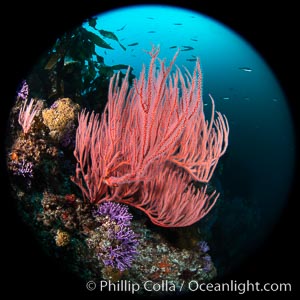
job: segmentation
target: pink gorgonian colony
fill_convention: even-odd
[[[153,47],[150,53],[151,59],[147,77],[144,65],[139,77],[130,89],[128,81],[129,69],[119,87],[119,74],[113,75],[110,81],[107,104],[102,115],[82,111],[79,116],[79,124],[76,135],[76,144],[74,155],[77,161],[76,174],[72,179],[81,189],[85,199],[97,204],[107,201],[114,201],[130,205],[144,211],[154,224],[165,227],[178,227],[189,226],[202,218],[211,210],[219,195],[215,191],[207,195],[207,184],[210,180],[220,157],[224,154],[228,145],[229,126],[226,117],[219,112],[215,112],[214,101],[211,95],[212,111],[210,121],[205,120],[202,97],[202,76],[198,59],[192,75],[186,68],[183,74],[177,66],[175,72],[171,74],[171,70],[177,57],[178,51],[168,67],[164,61],[158,59],[159,48]],[[195,187],[194,182],[202,182],[201,187]],[[156,68],[157,59],[160,66]]]
[[[25,135],[26,134],[28,133],[34,121],[34,117],[38,114],[42,107],[42,103],[38,101],[36,104],[34,99],[29,100],[31,101],[27,105],[28,98],[26,98],[21,107],[19,112],[18,121],[21,126]]]

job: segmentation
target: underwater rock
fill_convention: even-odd
[[[168,281],[173,283],[175,287],[173,288],[177,291],[187,292],[188,291],[186,283],[192,280],[199,282],[207,282],[211,280],[217,275],[217,271],[213,263],[211,258],[207,253],[203,253],[199,246],[196,246],[190,249],[184,248],[179,248],[178,245],[173,245],[167,241],[161,232],[154,232],[148,227],[138,222],[132,221],[132,227],[139,237],[139,245],[138,250],[139,254],[133,262],[132,266],[124,277],[134,282],[145,282],[150,280],[153,284]],[[143,294],[145,291],[141,289],[139,293]],[[104,279],[109,280],[105,276],[105,274],[103,274]],[[164,295],[163,290],[161,290],[161,295]],[[154,294],[158,296],[159,292]],[[205,242],[200,241],[201,244]]]
[[[32,165],[31,169],[34,168],[40,164],[45,161],[46,157],[48,157],[48,159],[52,159],[57,158],[58,153],[58,149],[54,146],[50,144],[48,144],[46,140],[41,138],[37,138],[33,136],[26,137],[25,139],[24,135],[19,135],[12,145],[9,152],[10,154],[7,159],[7,165],[9,170],[15,175],[16,170],[16,166],[20,165],[20,162],[24,162],[31,163]]]
[[[50,252],[56,251],[57,247],[62,247],[68,240],[62,233],[72,234],[72,240],[69,240],[68,247],[64,247],[64,252],[57,252],[57,256],[66,259],[71,257],[70,268],[86,270],[85,274],[80,274],[84,280],[96,280],[100,278],[104,280],[116,282],[121,279],[133,282],[143,282],[150,281],[154,284],[167,281],[174,283],[174,290],[179,291],[181,286],[183,286],[182,292],[188,292],[187,282],[194,280],[198,282],[208,282],[216,276],[217,272],[209,253],[209,247],[206,242],[199,240],[193,247],[188,244],[179,246],[176,241],[169,242],[165,232],[148,227],[146,217],[142,216],[137,220],[131,220],[132,214],[125,206],[110,202],[96,208],[89,203],[78,198],[72,203],[66,200],[70,195],[59,196],[45,191],[42,201],[42,208],[34,207],[39,211],[36,224],[43,230],[51,231],[55,238],[55,246]],[[124,234],[125,240],[118,239],[118,235],[127,232],[126,225],[130,225],[128,232],[134,232],[138,242],[133,243],[131,249],[137,252],[130,264],[130,268],[118,268],[117,259],[124,259],[120,256],[111,256],[108,264],[104,262],[108,252],[113,250],[114,244],[119,249],[122,243],[129,237]],[[141,288],[138,293],[150,295],[152,293]],[[162,289],[160,295],[167,295]],[[49,247],[53,244],[45,240]]]
[[[51,107],[42,111],[43,122],[50,130],[49,134],[52,139],[60,143],[64,146],[68,146],[71,142],[72,137],[72,133],[74,133],[75,129],[75,122],[77,118],[77,115],[80,109],[79,104],[75,104],[70,98],[62,98],[54,102]]]

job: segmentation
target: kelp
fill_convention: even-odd
[[[111,32],[96,28],[97,22],[96,18],[92,18],[87,21],[90,27],[102,33],[102,37],[96,33],[88,30],[84,25],[79,27],[57,39],[54,46],[40,59],[38,64],[34,66],[32,72],[29,76],[28,81],[32,89],[32,94],[38,94],[46,99],[53,100],[64,97],[68,97],[75,101],[83,104],[87,107],[93,108],[97,99],[106,99],[109,80],[113,73],[119,70],[126,70],[129,65],[122,64],[111,66],[105,65],[104,57],[98,54],[97,49],[99,47],[109,51],[114,49],[102,38],[108,38],[119,43],[123,50],[127,49],[120,44],[117,36]],[[132,69],[130,71],[130,81],[134,77],[131,73]],[[121,78],[125,75],[121,74]]]

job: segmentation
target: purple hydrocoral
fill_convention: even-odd
[[[134,258],[137,254],[137,249],[138,244],[135,233],[131,229],[127,228],[122,228],[116,233],[115,237],[116,245],[111,246],[107,249],[106,253],[99,253],[99,256],[102,260],[105,266],[109,266],[114,267],[122,271],[123,271],[131,267]],[[109,237],[112,238],[112,236]]]
[[[22,162],[17,162],[15,163],[16,169],[14,171],[14,175],[26,177],[24,178],[32,178],[33,176],[33,166],[32,162],[27,162],[24,160],[20,161]]]
[[[103,262],[105,266],[109,266],[123,271],[131,267],[134,257],[138,254],[137,250],[138,242],[136,238],[136,235],[130,227],[132,216],[128,211],[128,207],[114,202],[106,202],[98,206],[100,207],[94,212],[94,216],[102,223],[101,227],[102,231],[104,229],[102,240],[97,248],[98,256]]]
[[[22,86],[20,90],[18,91],[17,96],[19,99],[26,100],[28,97],[29,91],[29,87],[25,79],[22,83]]]
[[[31,179],[33,176],[33,168],[34,166],[32,162],[29,162],[23,159],[22,161],[12,161],[12,164],[11,162],[10,166],[14,176],[23,177],[25,181],[27,187],[30,188],[31,186]]]
[[[206,241],[200,241],[198,244],[199,247],[201,252],[205,253],[209,251],[210,249],[210,248],[207,243]]]
[[[132,216],[129,212],[127,206],[116,203],[110,202],[106,202],[100,205],[99,204],[97,211],[95,212],[95,216],[109,216],[110,219],[114,221],[119,225],[128,226],[130,226],[131,222]]]
[[[209,272],[211,271],[213,266],[211,256],[206,253],[211,249],[206,241],[200,241],[198,244],[198,246],[201,252],[201,254],[200,254],[203,261],[203,269],[205,272]]]
[[[211,271],[212,267],[212,260],[210,255],[205,255],[203,258],[204,266],[203,264],[203,269],[206,273],[207,272]]]

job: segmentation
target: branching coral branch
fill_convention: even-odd
[[[212,98],[212,113],[210,122],[205,120],[202,97],[202,77],[199,60],[192,74],[186,69],[183,75],[178,67],[172,76],[171,71],[178,54],[177,52],[167,67],[164,61],[159,60],[160,67],[157,71],[156,63],[160,49],[153,47],[149,53],[151,60],[147,76],[144,66],[139,78],[130,90],[128,82],[129,70],[119,87],[119,74],[115,74],[110,81],[107,104],[100,120],[99,115],[83,111],[80,115],[76,138],[76,146],[74,154],[77,161],[76,174],[73,180],[81,189],[85,198],[94,203],[101,203],[105,201],[114,201],[126,203],[136,207],[145,212],[155,224],[166,227],[177,226],[188,226],[205,216],[213,206],[218,196],[215,192],[207,196],[205,187],[197,189],[189,183],[192,179],[205,183],[210,180],[220,157],[224,154],[228,145],[229,126],[226,117],[217,112],[215,117],[214,102]]]
[[[24,133],[27,134],[29,131],[33,122],[34,118],[41,109],[42,105],[42,103],[38,101],[38,102],[34,104],[35,100],[33,99],[32,98],[28,105],[27,104],[28,98],[26,98],[20,110],[18,120],[19,123],[22,127]]]
[[[214,119],[215,110],[214,99],[210,96],[212,103],[212,116],[210,122],[206,121],[203,113],[197,115],[195,119],[188,123],[180,141],[179,147],[170,158],[170,161],[183,168],[192,176],[194,180],[206,183],[208,183],[210,180],[216,167],[220,157],[225,153],[228,145],[229,127],[228,122],[226,117],[218,112],[216,112],[218,118]]]
[[[219,196],[215,191],[210,195],[206,194],[207,186],[197,189],[191,182],[191,178],[188,173],[175,167],[169,163],[166,163],[162,165],[154,165],[149,168],[149,178],[155,178],[155,179],[145,181],[141,189],[141,193],[138,198],[122,199],[120,202],[136,207],[146,213],[154,224],[164,227],[181,227],[188,226],[198,221],[206,215],[214,205]]]

